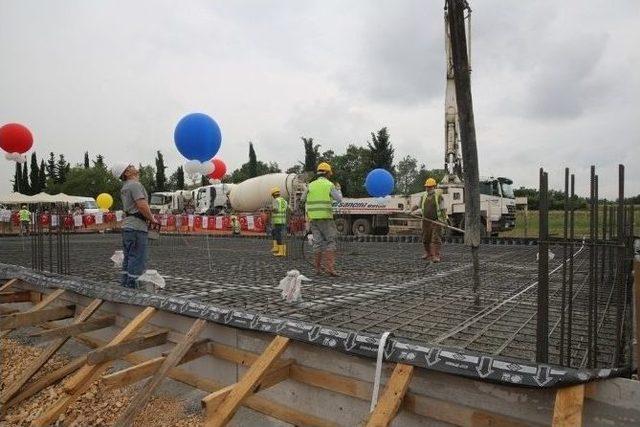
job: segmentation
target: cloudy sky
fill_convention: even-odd
[[[64,1],[0,0],[0,123],[21,122],[33,130],[37,154],[63,153],[73,162],[81,162],[84,151],[104,154],[107,161],[152,162],[156,150],[162,150],[172,170],[183,162],[172,142],[174,125],[186,112],[206,112],[219,122],[224,136],[220,155],[232,170],[247,160],[248,140],[254,141],[259,159],[289,167],[304,156],[300,136],[311,136],[325,148],[341,152],[348,143],[365,144],[371,131],[388,126],[398,159],[410,153],[430,168],[442,166],[444,78],[443,1],[315,0]],[[601,193],[610,196],[616,192],[616,164],[627,164],[627,194],[640,194],[640,48],[640,2],[636,0],[534,1],[474,0],[473,5],[472,82],[481,174],[513,177],[516,185],[535,186],[540,165],[549,170],[551,186],[561,188],[565,165],[576,171],[579,191],[586,191],[589,164],[595,164],[601,176]],[[1,158],[0,192],[9,191],[13,165]]]

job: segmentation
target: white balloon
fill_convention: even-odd
[[[190,175],[194,175],[200,173],[200,162],[197,160],[190,160],[185,163],[184,167],[184,171],[188,174]]]
[[[204,175],[208,175],[214,172],[215,168],[215,165],[210,161],[206,162],[202,162],[200,172]]]
[[[15,160],[13,156],[13,153],[6,152],[5,154],[5,158],[8,160]]]

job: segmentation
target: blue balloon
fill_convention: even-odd
[[[221,132],[217,123],[212,118],[205,114],[199,113],[193,113],[187,115],[180,120],[177,125],[174,132],[174,139],[177,149],[183,156],[189,160],[197,160],[201,162],[206,162],[213,158],[219,150],[221,143]]]
[[[369,172],[365,180],[365,187],[369,195],[373,197],[384,197],[390,195],[393,191],[395,184],[392,174],[384,169],[378,168]]]

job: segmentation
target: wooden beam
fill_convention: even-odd
[[[58,289],[50,293],[46,297],[29,309],[28,308],[27,312],[31,312],[36,311],[42,309],[48,305],[65,292],[65,289]],[[0,339],[7,335],[12,331],[10,330],[6,330],[4,331],[0,331]],[[4,319],[3,318],[0,322]]]
[[[77,358],[56,370],[48,373],[29,385],[21,392],[6,403],[2,405],[2,409],[5,410],[16,405],[32,396],[47,387],[54,384],[66,376],[77,370],[82,366],[83,366],[86,360],[85,355]]]
[[[106,375],[102,377],[102,384],[107,388],[120,388],[137,382],[145,378],[152,376],[160,367],[166,358],[166,356],[160,356],[110,374]],[[201,357],[207,354],[207,349],[208,339],[204,339],[194,343],[189,350],[183,357],[177,365],[183,364]]]
[[[137,337],[131,339],[115,345],[108,346],[94,350],[87,355],[87,365],[91,366],[110,361],[117,360],[123,356],[137,351],[162,345],[167,342],[168,335],[168,331],[164,330],[160,331],[156,331]]]
[[[47,346],[33,363],[29,365],[16,381],[11,384],[0,396],[0,403],[5,403],[18,392],[27,382],[31,378],[38,372],[55,353],[67,341],[68,337],[58,339]],[[74,319],[73,324],[79,324],[84,320],[88,318],[99,308],[102,303],[101,299],[95,299]]]
[[[196,319],[182,341],[176,345],[165,359],[160,367],[151,379],[146,383],[144,387],[135,397],[124,413],[118,420],[115,425],[117,427],[127,427],[132,425],[136,414],[142,409],[158,386],[159,386],[166,376],[171,368],[175,367],[185,355],[194,343],[207,323],[206,319]]]
[[[64,387],[65,392],[53,405],[49,407],[36,419],[32,422],[32,426],[36,427],[38,426],[43,427],[53,423],[67,408],[72,403],[80,397],[89,387],[95,378],[96,380],[109,366],[111,362],[107,362],[92,366],[85,364],[75,375],[65,382]],[[143,310],[116,335],[106,346],[119,344],[134,335],[155,313],[157,309],[148,307]]]
[[[583,383],[578,385],[557,389],[556,394],[554,410],[552,422],[552,427],[578,427],[582,426],[582,416],[585,393],[585,387]]]
[[[290,369],[293,362],[291,359],[285,366],[273,366],[267,371],[262,379],[258,383],[255,388],[251,393],[254,394],[261,390],[267,389],[289,378],[290,376]],[[205,412],[205,418],[212,416],[214,412],[238,383],[234,383],[215,392],[203,398],[201,404]]]
[[[30,291],[14,291],[12,292],[0,292],[0,303],[9,303],[30,302]]]
[[[259,358],[260,354],[254,353],[246,350],[240,349],[215,342],[210,342],[208,348],[208,352],[211,356],[232,362],[242,366],[249,367]],[[293,361],[292,359],[279,359],[274,362],[274,366],[280,366],[291,365]]]
[[[209,427],[214,426],[223,426],[231,419],[242,402],[259,384],[269,368],[279,357],[286,348],[289,343],[290,339],[282,336],[276,336],[261,355],[251,366],[243,377],[228,394],[220,404],[205,421],[205,426]]]
[[[374,409],[370,415],[366,427],[386,427],[392,422],[399,409],[403,399],[406,393],[413,374],[414,366],[397,363],[393,372],[386,385],[382,395],[378,401]]]
[[[11,314],[19,312],[19,310],[11,308],[8,308],[0,306],[0,316],[8,315]]]
[[[70,324],[52,329],[33,332],[28,335],[31,337],[37,337],[44,341],[56,338],[69,338],[79,334],[109,327],[115,325],[115,316],[111,315],[112,316],[106,316]]]
[[[75,305],[67,305],[69,306],[64,306],[49,308],[44,308],[40,310],[16,313],[7,316],[0,319],[0,329],[5,330],[10,330],[27,326],[33,326],[47,321],[65,319],[73,316],[75,311]]]
[[[17,283],[18,279],[14,278],[9,280],[1,286],[0,287],[0,292],[2,292],[9,288],[13,285]]]

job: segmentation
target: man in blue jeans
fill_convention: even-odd
[[[122,227],[123,245],[122,286],[129,288],[136,288],[138,278],[145,272],[148,243],[148,222],[156,223],[150,210],[146,191],[139,181],[139,171],[131,164],[122,163],[114,165],[111,169],[113,176],[124,181],[121,191],[123,209],[126,215]]]

